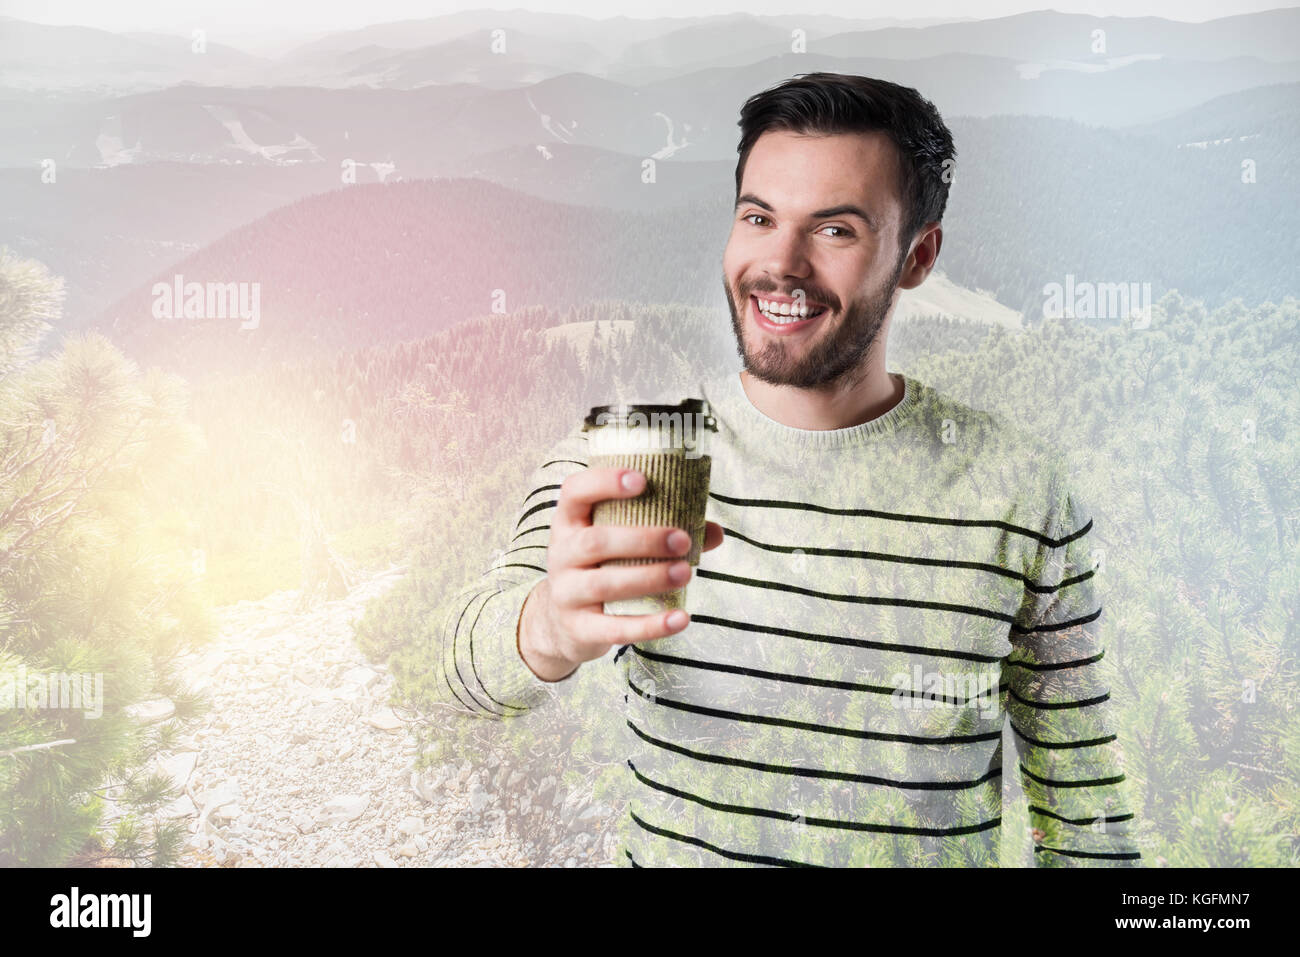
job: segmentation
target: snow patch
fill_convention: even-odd
[[[1054,59],[1037,62],[1028,62],[1017,64],[1016,68],[1021,79],[1031,80],[1040,78],[1042,73],[1055,70],[1068,70],[1078,72],[1095,73],[1106,72],[1145,60],[1158,60],[1163,58],[1163,54],[1134,54],[1128,56],[1109,58],[1103,61],[1079,61],[1064,59]]]
[[[315,145],[299,133],[295,133],[294,139],[287,144],[260,145],[248,134],[237,114],[225,106],[203,105],[206,112],[225,127],[230,134],[233,146],[252,155],[256,155],[268,161],[282,164],[279,158],[288,153],[305,150],[310,152],[316,161],[323,160]]]

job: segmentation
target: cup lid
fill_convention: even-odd
[[[649,426],[654,423],[651,415],[694,415],[703,416],[698,421],[700,426],[716,432],[717,424],[707,400],[696,398],[688,398],[677,404],[625,403],[592,407],[589,414],[584,420],[583,431],[608,426],[627,428],[636,428],[641,425]]]

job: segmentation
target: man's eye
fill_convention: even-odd
[[[828,226],[824,229],[830,229],[839,230],[841,235],[834,238],[839,238],[853,235],[851,231],[844,227],[838,226]]]
[[[767,219],[762,214],[752,213],[747,215],[743,218],[747,221],[757,218],[762,219]],[[755,223],[754,225],[759,225]]]

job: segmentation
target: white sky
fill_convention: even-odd
[[[346,29],[377,22],[422,18],[469,9],[520,9],[579,14],[600,19],[617,15],[644,18],[725,14],[743,11],[756,14],[825,14],[859,18],[996,17],[1038,9],[1098,15],[1155,16],[1195,22],[1238,14],[1298,5],[1286,0],[1046,0],[907,0],[869,4],[856,0],[667,0],[616,3],[612,0],[513,0],[483,3],[425,0],[223,0],[0,0],[0,14],[43,23],[75,24],[117,31],[149,30],[186,33],[198,24],[207,29],[265,29],[276,32]]]

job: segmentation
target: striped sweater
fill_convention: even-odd
[[[904,398],[884,415],[853,427],[815,432],[788,427],[757,411],[733,372],[703,380],[694,394],[708,400],[717,419],[707,517],[725,528],[723,544],[703,554],[687,589],[688,628],[663,639],[623,647],[581,667],[614,669],[627,798],[617,862],[624,866],[999,866],[1000,860],[1005,739],[1026,798],[1035,866],[1139,865],[1103,662],[1093,521],[1048,445],[904,375]],[[551,516],[563,477],[586,467],[586,438],[578,424],[541,460],[491,568],[475,584],[450,598],[444,618],[440,682],[459,707],[484,716],[511,717],[537,707],[566,686],[538,679],[518,655],[516,625],[526,595],[545,574]]]

